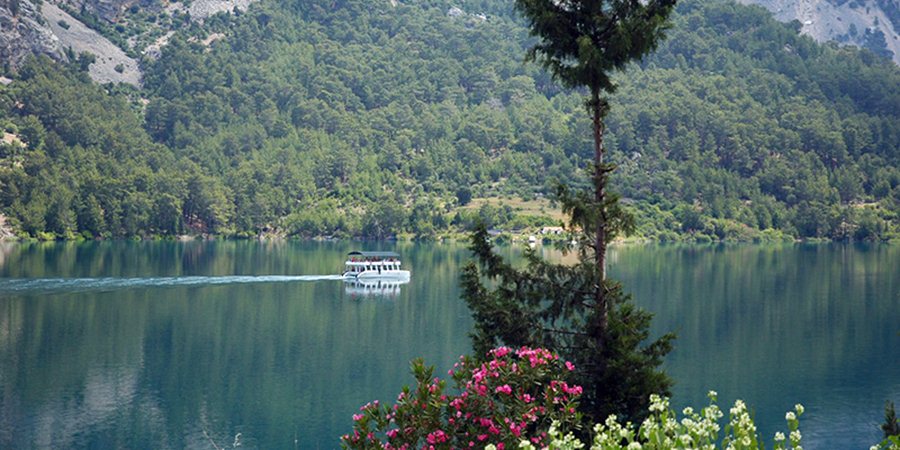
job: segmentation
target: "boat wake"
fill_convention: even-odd
[[[237,284],[267,283],[310,282],[329,280],[343,280],[342,275],[301,275],[297,276],[281,275],[262,275],[260,276],[195,276],[173,277],[119,278],[112,277],[100,278],[50,278],[28,279],[10,279],[0,280],[0,293],[23,292],[56,292],[61,291],[70,292],[104,290],[113,290],[148,287],[164,287],[207,286]]]

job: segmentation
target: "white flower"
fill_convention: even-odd
[[[669,406],[669,402],[667,398],[660,396],[656,394],[651,394],[650,398],[651,404],[649,408],[650,412],[662,412],[666,410]]]
[[[640,443],[636,442],[632,442],[627,446],[627,450],[640,450],[642,447]]]
[[[676,429],[677,425],[678,424],[676,420],[672,418],[667,418],[663,426],[664,431],[668,432],[672,432]]]
[[[795,444],[795,448],[796,447],[796,443],[800,442],[802,437],[800,432],[799,430],[795,430],[790,433],[790,438],[791,442]]]
[[[778,442],[783,442],[785,439],[785,435],[781,432],[776,432],[774,438],[775,441]]]
[[[742,438],[742,442],[743,446],[748,447],[751,445],[751,440],[749,436],[745,436]]]
[[[795,416],[794,412],[787,412],[785,416],[785,419],[788,421],[792,421],[796,420],[796,416]]]
[[[795,409],[798,415],[802,415],[803,414],[805,409],[804,409],[803,405],[798,403],[798,404],[795,405]]]
[[[710,390],[707,395],[710,399],[715,400],[717,397],[717,392],[713,390]]]
[[[685,409],[684,407],[683,413],[684,415],[689,416],[694,414],[694,411],[692,407],[686,407]]]

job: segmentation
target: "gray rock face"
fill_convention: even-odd
[[[199,20],[203,20],[219,12],[230,12],[236,9],[242,11],[246,11],[249,6],[259,0],[193,0],[189,7],[184,7],[182,3],[170,3],[168,9],[172,11],[178,10],[189,13],[192,19]]]
[[[126,55],[124,51],[104,37],[66,13],[58,7],[50,3],[43,3],[42,12],[51,29],[65,48],[71,48],[76,54],[84,52],[91,53],[96,57],[96,61],[89,67],[89,73],[92,79],[101,83],[128,83],[136,86],[140,85],[141,73],[136,60]],[[63,27],[59,23],[66,23],[68,27]]]
[[[79,11],[83,9],[92,14],[111,23],[116,23],[127,9],[135,5],[143,7],[148,7],[158,5],[159,1],[149,0],[63,0],[56,3],[64,4],[75,11]]]
[[[872,40],[875,34],[883,34],[886,48],[893,53],[893,61],[900,65],[900,26],[896,25],[898,10],[895,2],[893,9],[882,7],[898,0],[854,0],[850,1],[832,0],[737,0],[741,3],[760,5],[771,11],[778,20],[786,22],[797,20],[802,24],[802,32],[821,42],[831,41],[863,47],[867,47],[867,41]]]
[[[14,69],[18,67],[26,56],[33,54],[45,54],[59,61],[65,61],[66,57],[59,40],[42,17],[38,7],[29,0],[0,0],[0,63]]]
[[[182,2],[171,2],[167,0],[44,0],[39,7],[34,0],[0,0],[0,70],[5,66],[13,70],[17,69],[28,54],[46,54],[59,61],[67,61],[65,49],[70,48],[76,52],[90,52],[98,58],[90,68],[91,77],[100,82],[122,82],[136,85],[140,84],[140,72],[137,62],[108,40],[65,12],[61,5],[71,11],[83,11],[108,22],[128,26],[128,10],[135,6],[150,10],[187,13],[195,20],[201,21],[217,12],[229,12],[235,9],[244,10],[257,0],[193,0],[188,7]],[[151,54],[165,44],[172,32],[168,32],[148,49],[145,54]]]

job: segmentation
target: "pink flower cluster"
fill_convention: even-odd
[[[356,449],[416,449],[482,448],[491,443],[498,448],[517,448],[521,439],[527,439],[539,446],[544,443],[550,425],[555,419],[564,427],[577,422],[576,406],[583,389],[564,380],[575,367],[570,363],[560,360],[557,354],[545,349],[499,347],[488,353],[484,362],[463,356],[449,372],[459,393],[452,396],[444,393],[445,382],[431,376],[433,368],[425,368],[421,361],[414,362],[413,368],[418,384],[415,390],[405,388],[391,408],[380,407],[375,403],[364,406],[361,414],[354,414],[354,433],[342,437],[342,447]]]

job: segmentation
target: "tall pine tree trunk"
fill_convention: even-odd
[[[594,176],[595,200],[598,210],[598,219],[596,225],[595,248],[595,256],[597,268],[599,272],[599,284],[595,293],[596,308],[598,309],[599,342],[602,350],[604,344],[603,339],[608,327],[608,308],[605,289],[606,271],[605,261],[607,244],[606,239],[606,223],[605,198],[606,173],[604,165],[604,158],[603,137],[604,127],[603,118],[604,114],[603,105],[601,101],[599,87],[592,90],[591,104],[593,116],[594,158],[595,169]]]

